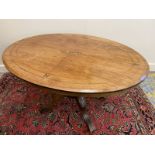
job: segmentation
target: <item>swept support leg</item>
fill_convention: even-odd
[[[85,97],[81,96],[79,97],[78,98],[78,102],[82,110],[83,114],[83,119],[86,123],[89,129],[89,131],[92,133],[95,129],[96,131],[96,129],[92,121],[87,112],[86,107],[87,106]]]

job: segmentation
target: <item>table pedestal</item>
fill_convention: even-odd
[[[81,96],[80,97],[76,97],[78,103],[82,111],[82,115],[83,119],[87,125],[89,130],[91,133],[95,130],[96,130],[96,129],[90,117],[87,112],[87,105],[85,97]],[[46,105],[42,105],[40,111],[41,113],[47,111],[52,111],[55,104],[56,105],[64,96],[56,94],[51,94],[52,98],[52,102],[50,102],[50,103]]]
[[[86,123],[88,127],[90,132],[92,132],[97,129],[95,127],[87,112],[87,106],[85,97],[81,96],[77,98],[78,100],[78,102],[82,110],[83,119]]]

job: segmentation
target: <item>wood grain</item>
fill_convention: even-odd
[[[141,82],[145,79],[148,74],[149,68],[147,63],[145,59],[139,54],[134,50],[124,45],[110,40],[92,36],[73,34],[50,34],[48,35],[41,35],[28,38],[18,41],[10,46],[4,51],[3,56],[3,61],[7,69],[14,74],[19,77],[25,80],[41,86],[51,88],[55,90],[76,93],[90,94],[97,93],[104,93],[122,90],[133,86]]]

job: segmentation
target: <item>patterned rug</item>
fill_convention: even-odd
[[[155,72],[150,72],[149,76],[147,76],[149,77],[145,79],[147,80],[143,80],[145,81],[141,83],[140,86],[141,87],[148,98],[149,100],[153,105],[155,108]]]
[[[82,114],[80,109],[75,98],[71,97],[66,97],[55,106],[52,112],[48,112],[40,113],[40,106],[47,103],[52,101],[50,93],[48,89],[43,89],[40,87],[33,84],[27,82],[16,77],[10,73],[5,73],[0,80],[0,134],[9,134],[13,135],[26,134],[30,135],[43,134],[65,134],[69,135],[76,134],[85,135],[90,133],[85,123],[82,118]],[[142,89],[138,86],[129,90],[125,94],[119,95],[115,95],[104,98],[86,98],[88,105],[88,112],[96,127],[96,130],[92,134],[96,135],[100,134],[113,135],[125,135],[148,134],[155,134],[155,111],[153,107],[146,97]]]

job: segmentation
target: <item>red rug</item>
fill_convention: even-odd
[[[65,97],[59,104],[55,106],[53,112],[48,112],[40,113],[39,109],[41,104],[46,104],[52,100],[49,90],[43,89],[39,86],[29,83],[16,77],[10,73],[5,73],[0,80],[0,134],[9,134],[13,135],[26,134],[30,135],[43,134],[90,134],[86,125],[82,119],[81,112],[79,107],[75,98],[69,97]],[[110,96],[106,98],[87,98],[87,102],[89,106],[89,113],[97,129],[92,134],[119,134],[123,135],[150,134],[155,134],[155,111],[152,105],[148,100],[140,87],[136,87],[129,90],[126,94],[117,96]]]

